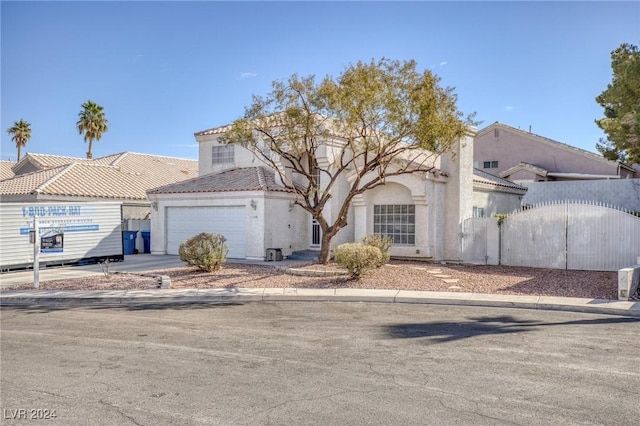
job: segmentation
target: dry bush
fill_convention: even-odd
[[[220,269],[225,262],[228,251],[228,247],[225,243],[226,239],[222,234],[201,233],[188,239],[180,245],[179,250],[180,259],[195,267],[207,272],[214,272]]]
[[[379,248],[372,246],[359,243],[347,243],[337,247],[335,251],[335,260],[338,265],[345,268],[349,271],[351,278],[356,280],[360,279],[363,274],[372,269],[374,269],[380,265],[382,261],[382,254]]]

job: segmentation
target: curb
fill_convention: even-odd
[[[398,303],[417,304],[452,305],[534,309],[629,316],[640,318],[640,302],[542,296],[485,294],[479,293],[416,291],[402,290],[348,289],[266,288],[243,288],[239,289],[183,289],[64,291],[53,290],[37,291],[9,290],[0,292],[0,306],[59,306],[63,305],[84,306],[122,306],[146,304],[186,304],[232,302],[309,302],[313,301],[338,302]]]

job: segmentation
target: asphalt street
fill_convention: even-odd
[[[27,307],[3,307],[0,312],[1,362],[0,392],[3,423],[24,424],[22,417],[56,415],[43,424],[135,424],[139,425],[192,424],[351,424],[435,424],[512,425],[581,424],[630,425],[639,423],[640,373],[637,366],[640,353],[640,320],[619,316],[478,307],[363,303],[278,302],[269,303],[133,306],[117,308]]]

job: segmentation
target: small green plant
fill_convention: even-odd
[[[200,233],[188,239],[181,244],[179,248],[180,259],[195,267],[207,272],[214,272],[220,269],[225,262],[228,251],[228,247],[225,243],[226,239],[223,235],[210,233]]]
[[[373,234],[371,235],[367,235],[363,238],[362,243],[367,246],[371,246],[376,247],[381,251],[381,260],[377,267],[380,267],[385,264],[389,262],[390,258],[390,252],[393,242],[393,238],[387,235],[381,235]]]
[[[497,213],[493,216],[498,219],[497,220],[498,226],[501,226],[506,218],[510,215],[506,213]]]
[[[381,262],[382,258],[382,254],[379,248],[369,245],[365,245],[361,243],[346,243],[337,247],[335,251],[335,260],[338,265],[347,269],[352,279],[359,280],[363,274],[370,270],[375,269]]]

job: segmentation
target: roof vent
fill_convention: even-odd
[[[499,129],[494,129],[494,138],[497,139],[499,138]]]

